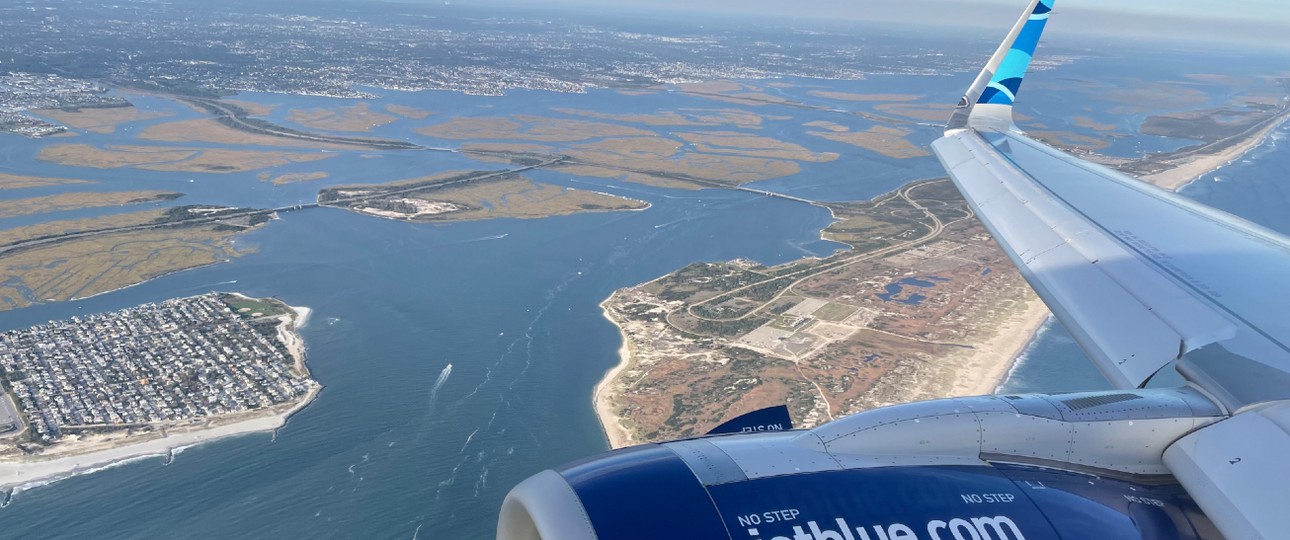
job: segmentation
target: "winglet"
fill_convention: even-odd
[[[1056,0],[1032,0],[1030,4],[960,101],[946,128],[947,132],[960,129],[982,127],[1006,130],[1014,128],[1012,117],[1012,106],[1054,4]]]

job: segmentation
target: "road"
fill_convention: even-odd
[[[262,121],[254,121],[247,118],[242,110],[214,100],[199,98],[174,96],[176,99],[205,110],[214,115],[216,120],[232,128],[254,134],[267,135],[316,142],[347,145],[389,150],[448,150],[425,147],[409,142],[378,139],[356,138],[305,133],[278,126]]]
[[[0,438],[9,438],[14,437],[22,433],[25,429],[25,424],[21,418],[18,409],[11,396],[0,388]]]
[[[731,322],[743,320],[792,291],[793,287],[819,274],[904,250],[938,237],[943,231],[946,225],[933,213],[910,196],[910,192],[925,184],[917,184],[902,188],[897,195],[915,208],[922,211],[931,220],[932,226],[928,233],[916,239],[904,242],[874,251],[862,253],[840,260],[840,264],[827,264],[774,277],[734,289],[689,306],[685,309],[689,315],[701,320],[717,322]],[[699,315],[693,311],[694,307],[729,298],[743,291],[774,281],[795,276],[800,276],[769,300],[761,305],[740,316],[731,318],[710,318]],[[667,317],[669,323],[680,330],[670,319],[672,312]],[[975,214],[970,214],[958,220],[971,218]]]
[[[99,235],[167,228],[184,227],[212,223],[220,223],[233,225],[229,221],[261,214],[294,212],[324,206],[343,206],[378,197],[386,197],[424,190],[430,187],[441,187],[460,184],[524,172],[560,163],[565,158],[557,157],[536,164],[510,169],[495,171],[437,184],[422,184],[360,196],[330,201],[326,205],[315,202],[298,204],[269,209],[239,209],[213,216],[196,216],[186,219],[163,222],[154,222],[128,226],[89,230],[21,241],[0,246],[0,256],[20,250],[77,239],[87,238]]]

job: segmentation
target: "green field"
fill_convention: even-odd
[[[287,312],[287,308],[280,302],[270,299],[258,299],[250,298],[229,294],[224,294],[219,297],[236,312],[246,318],[255,318],[261,316],[270,316],[283,314]]]

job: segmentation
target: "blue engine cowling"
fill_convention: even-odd
[[[614,452],[533,477],[518,486],[505,501],[499,523],[498,540],[656,540],[663,539],[794,540],[1164,540],[1221,538],[1179,486],[1170,482],[1154,485],[1057,470],[1014,465],[886,467],[786,475],[705,486],[681,457],[663,445],[644,445]]]
[[[1170,426],[1182,433],[1215,414],[1185,390],[1109,394],[965,398],[885,408],[856,415],[807,431],[730,435],[631,447],[541,473],[518,485],[506,498],[499,517],[498,540],[722,540],[1156,540],[1222,538],[1182,488],[1158,465],[1158,454],[1176,435],[1150,440]],[[1086,464],[1123,462],[1124,472]],[[1098,446],[1072,460],[1071,448]]]

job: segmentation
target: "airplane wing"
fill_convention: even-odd
[[[1267,502],[1290,478],[1290,409],[1272,403],[1290,398],[1290,286],[1290,240],[1240,218],[1204,206],[1105,167],[1080,160],[1031,139],[1013,123],[1012,108],[1054,0],[1035,0],[960,102],[943,136],[931,147],[975,211],[1031,285],[1110,382],[1121,388],[1142,387],[1162,368],[1173,363],[1186,380],[1238,415],[1188,436],[1165,452],[1171,470],[1229,538],[1270,538],[1279,512]]]

